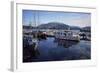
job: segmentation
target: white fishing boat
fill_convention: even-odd
[[[80,41],[80,37],[79,34],[74,32],[70,30],[62,31],[58,30],[60,31],[55,32],[55,38],[58,39],[64,40],[75,41]]]

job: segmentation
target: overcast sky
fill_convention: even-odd
[[[35,25],[39,25],[44,23],[55,22],[59,22],[64,23],[71,26],[77,26],[81,27],[90,26],[91,24],[91,14],[89,13],[83,13],[69,12],[55,12],[45,11],[41,11],[27,10],[23,10],[23,16],[22,17],[23,21],[23,25],[29,25],[29,23],[32,23],[33,26],[35,26],[34,22],[35,23],[37,24]]]

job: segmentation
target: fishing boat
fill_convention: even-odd
[[[55,39],[65,40],[72,41],[80,41],[80,37],[79,34],[74,32],[70,30],[66,30],[68,31],[59,31],[55,32]]]

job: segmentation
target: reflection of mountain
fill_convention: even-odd
[[[70,26],[63,23],[55,22],[49,22],[51,23],[43,24],[39,25],[38,28],[43,29],[68,29],[69,27]]]

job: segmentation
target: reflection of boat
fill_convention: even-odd
[[[79,34],[73,32],[73,31],[68,30],[66,31],[59,31],[55,32],[55,38],[58,39],[64,40],[75,41],[80,41],[80,37]]]
[[[34,49],[36,50],[38,45],[38,40],[36,39],[32,39],[32,41],[35,45]]]
[[[33,45],[35,46],[34,49],[37,49],[35,47],[37,46],[38,42],[38,41],[35,37],[34,39],[32,35],[27,35],[23,37],[23,42],[24,40],[23,45],[25,46],[29,45]],[[34,45],[34,44],[35,44],[36,45]]]
[[[23,40],[23,62],[25,62],[30,61],[32,57],[36,57],[38,51],[37,47],[38,43],[37,39],[33,39],[31,35],[24,35]]]

